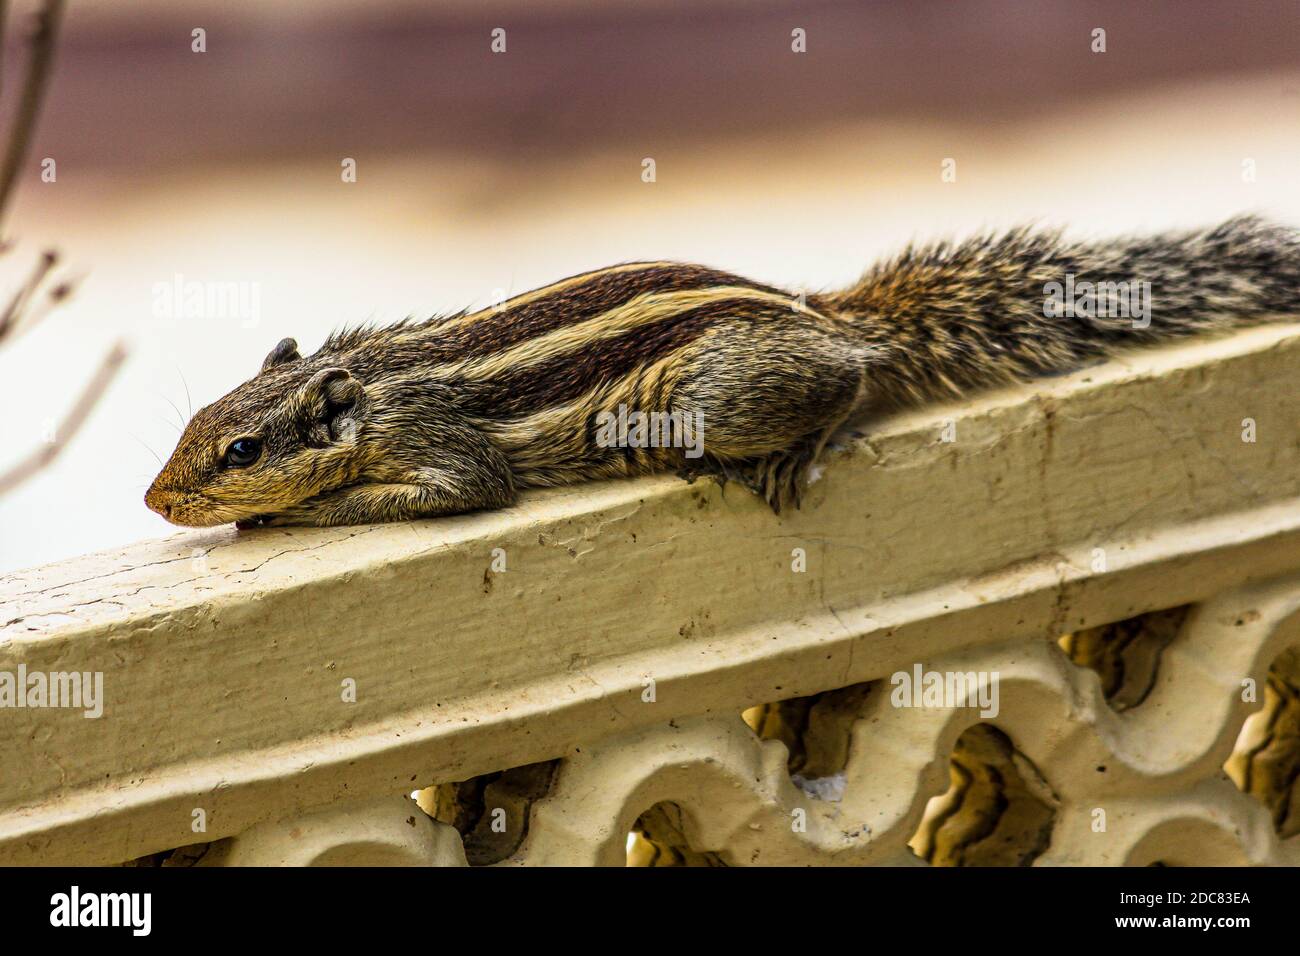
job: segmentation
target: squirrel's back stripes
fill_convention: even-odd
[[[796,310],[811,315],[792,295],[718,271],[694,266],[653,263],[617,267],[576,277],[506,302],[503,307],[457,317],[446,322],[403,326],[397,335],[385,342],[371,331],[338,335],[311,359],[327,364],[337,358],[364,373],[370,361],[381,360],[391,368],[395,353],[409,353],[411,376],[454,389],[460,407],[470,414],[496,419],[530,415],[551,407],[569,404],[600,385],[672,357],[720,322],[736,319],[746,322],[789,319]]]
[[[497,354],[513,347],[536,340],[567,327],[587,323],[600,316],[612,314],[638,297],[696,291],[713,287],[735,286],[789,299],[786,293],[727,273],[698,266],[667,263],[635,263],[583,274],[511,299],[495,307],[421,323],[404,323],[396,327],[354,329],[331,336],[317,354],[350,354],[363,361],[378,349],[386,360],[395,352],[409,354],[422,365],[450,363]]]
[[[487,380],[507,374],[513,374],[590,348],[603,341],[626,342],[628,336],[650,326],[658,327],[677,324],[714,306],[721,306],[721,310],[744,314],[749,306],[775,305],[778,310],[789,311],[792,299],[787,295],[773,294],[737,285],[717,285],[680,291],[644,293],[585,320],[564,324],[530,338],[521,340],[505,349],[440,366],[436,371],[440,379],[464,382]]]
[[[756,315],[784,314],[781,307],[766,300],[729,294],[702,305],[694,305],[692,300],[683,301],[678,312],[660,313],[655,321],[633,327],[611,338],[595,337],[588,341],[573,343],[573,347],[540,363],[519,368],[502,368],[495,377],[480,381],[458,381],[453,384],[463,407],[472,413],[491,414],[496,417],[523,414],[573,400],[598,385],[637,372],[640,368],[679,354],[711,328],[737,314]]]

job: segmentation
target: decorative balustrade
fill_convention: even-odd
[[[742,489],[667,477],[531,494],[512,511],[380,527],[195,531],[12,575],[0,588],[0,862],[47,863],[775,864],[1300,863],[1300,664],[1300,363],[1300,326],[1279,326],[1128,357],[1066,377],[870,423],[830,457],[798,513],[776,518]]]

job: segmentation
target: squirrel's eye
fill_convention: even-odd
[[[255,438],[240,438],[231,443],[226,452],[225,459],[227,465],[234,467],[245,467],[251,465],[258,457],[261,451],[261,442]]]

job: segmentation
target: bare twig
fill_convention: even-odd
[[[44,0],[30,42],[30,52],[14,122],[0,164],[0,231],[20,170],[25,162],[54,61],[55,44],[66,0]],[[111,347],[48,443],[0,474],[0,496],[10,492],[52,462],[78,433],[118,373],[128,354],[124,343],[118,341]],[[19,329],[29,329],[72,292],[74,282],[64,279],[40,292],[59,260],[55,251],[45,251],[30,275],[0,313],[0,343]],[[0,0],[0,49],[2,53],[8,6],[8,0]],[[0,234],[0,256],[9,250],[11,243]],[[4,66],[0,56],[0,72]]]
[[[86,385],[77,401],[61,422],[52,440],[13,467],[0,474],[0,497],[14,489],[52,462],[79,430],[113,380],[128,354],[125,344],[119,341],[110,349],[92,378]]]
[[[0,343],[13,332],[23,311],[35,295],[38,288],[57,263],[57,253],[51,250],[43,254],[27,280],[12,297],[6,309],[0,315]]]
[[[25,160],[53,64],[55,44],[65,5],[64,0],[46,0],[36,18],[37,23],[31,42],[31,52],[23,84],[20,103],[0,170],[0,226],[3,223],[18,172]]]
[[[24,305],[22,310],[15,318],[13,326],[0,335],[0,340],[8,339],[12,340],[31,331],[58,306],[69,298],[80,281],[80,277],[62,280],[50,287],[38,301]]]

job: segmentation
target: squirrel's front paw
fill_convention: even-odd
[[[236,529],[245,530],[263,527],[276,527],[302,525],[314,525],[318,523],[314,513],[302,508],[292,508],[282,512],[259,515],[236,521]]]
[[[309,513],[302,509],[291,509],[286,511],[263,516],[260,525],[262,527],[307,526],[312,526],[318,523],[313,513]]]
[[[711,478],[724,490],[728,482],[736,481],[748,485],[749,481],[745,462],[731,462],[708,455],[695,459],[685,459],[675,475],[690,484],[701,478]]]

